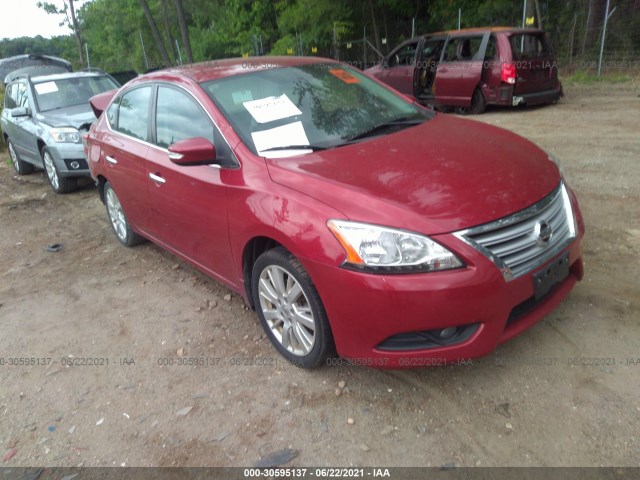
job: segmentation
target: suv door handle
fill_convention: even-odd
[[[119,162],[113,157],[107,155],[105,158],[107,162],[108,162],[115,165],[116,164]]]
[[[150,179],[159,184],[163,184],[166,183],[166,180],[162,177],[159,175],[151,173],[148,174],[148,175]]]

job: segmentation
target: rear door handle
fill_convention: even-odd
[[[113,157],[107,155],[105,158],[107,162],[108,162],[115,165],[116,164],[119,162]]]
[[[150,179],[159,184],[163,184],[166,183],[166,180],[162,177],[159,175],[151,173],[148,174],[148,175]]]

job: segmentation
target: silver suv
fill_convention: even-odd
[[[78,72],[49,75],[40,75],[36,73],[20,75],[6,86],[4,106],[0,119],[0,126],[16,172],[21,175],[32,173],[35,167],[43,168],[55,193],[67,193],[76,189],[78,177],[89,176],[88,166],[83,151],[82,136],[89,128],[95,117],[88,100],[94,95],[120,87],[113,78],[102,72]]]

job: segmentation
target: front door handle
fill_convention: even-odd
[[[119,162],[113,157],[107,155],[105,158],[107,162],[108,162],[115,165],[116,164]]]
[[[159,184],[163,184],[166,183],[166,180],[162,177],[159,175],[151,173],[148,174],[148,175],[150,179]]]

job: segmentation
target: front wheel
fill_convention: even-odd
[[[34,171],[34,167],[32,164],[22,161],[15,150],[14,146],[11,141],[7,139],[9,154],[13,164],[15,172],[19,175],[24,175],[32,173]]]
[[[54,192],[62,194],[68,193],[74,191],[77,187],[77,179],[73,177],[61,177],[52,156],[47,147],[44,147],[41,152],[44,165],[48,180]]]
[[[253,300],[262,325],[275,348],[289,361],[302,368],[311,368],[316,367],[326,360],[333,348],[333,339],[326,313],[319,295],[309,276],[297,259],[281,246],[262,254],[255,262],[252,273],[252,290]]]
[[[104,186],[104,195],[106,208],[112,229],[118,239],[123,245],[131,247],[141,243],[144,239],[132,230],[128,222],[127,218],[118,197],[108,181]]]

